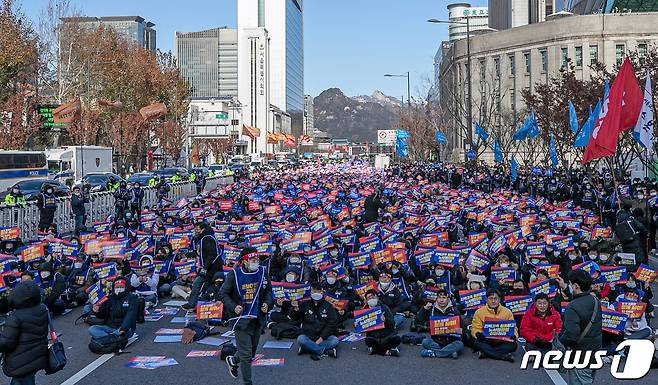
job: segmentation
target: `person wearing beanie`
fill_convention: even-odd
[[[192,290],[188,299],[188,303],[181,306],[185,310],[191,310],[196,308],[196,303],[204,285],[211,284],[214,273],[223,271],[223,264],[221,254],[217,244],[213,229],[202,220],[194,224],[193,235],[193,246],[196,253],[197,261],[197,275],[192,286]]]
[[[240,254],[240,263],[227,274],[220,291],[224,308],[234,313],[236,317],[231,320],[232,328],[235,333],[235,340],[237,348],[237,353],[226,357],[229,373],[236,380],[241,372],[244,385],[252,385],[251,363],[256,351],[262,330],[265,325],[268,313],[272,306],[272,294],[268,276],[264,267],[260,265],[259,253],[254,247],[245,247]]]
[[[135,335],[138,315],[138,299],[136,295],[129,292],[128,287],[128,281],[123,277],[118,277],[113,282],[111,286],[111,291],[106,301],[99,305],[93,305],[92,311],[95,316],[103,320],[103,324],[90,326],[88,331],[92,338],[101,338],[110,334],[126,335],[129,339]]]
[[[46,262],[39,266],[40,285],[44,292],[43,302],[54,315],[62,314],[66,308],[66,304],[61,298],[66,289],[66,283],[64,277],[61,273],[55,271],[52,262]]]

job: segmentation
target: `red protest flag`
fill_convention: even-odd
[[[599,116],[584,154],[582,162],[584,164],[597,159],[615,154],[619,134],[635,125],[639,115],[643,101],[643,93],[638,83],[631,63],[627,57],[617,75],[604,102]]]
[[[81,101],[79,97],[67,103],[61,105],[52,111],[53,118],[55,124],[66,123],[71,123],[77,119],[79,119],[81,115]]]
[[[142,107],[139,111],[140,115],[144,121],[148,121],[157,119],[167,114],[168,110],[164,103],[155,103]]]

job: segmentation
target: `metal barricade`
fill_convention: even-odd
[[[25,206],[15,205],[4,205],[0,207],[0,227],[19,227],[22,240],[29,241],[37,238],[39,218],[39,210],[35,202],[27,202]],[[115,208],[115,201],[112,193],[108,192],[90,193],[89,201],[86,205],[86,227],[91,228],[93,223],[106,220],[109,216],[114,214]],[[70,197],[57,198],[57,208],[54,221],[60,234],[71,234],[75,228],[75,217],[72,210]],[[171,183],[168,199],[173,202],[186,198],[197,196],[196,184],[190,182]],[[213,177],[207,179],[205,191],[210,191],[220,186],[229,184],[233,182],[233,177]],[[157,190],[153,187],[145,187],[144,193],[143,207],[152,207],[158,204]]]

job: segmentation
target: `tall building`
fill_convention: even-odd
[[[156,53],[157,49],[156,40],[156,30],[153,28],[155,24],[147,21],[143,18],[139,16],[109,16],[105,17],[79,17],[61,18],[62,23],[78,23],[83,27],[92,28],[96,28],[102,25],[110,27],[116,31],[120,35],[130,42],[133,42],[146,49],[152,53]]]
[[[467,37],[467,26],[463,24],[468,20],[471,33],[480,30],[489,30],[488,13],[488,7],[473,7],[468,3],[455,3],[447,6],[449,13],[449,21],[452,22],[449,26],[449,41],[452,42]]]
[[[182,75],[192,87],[192,98],[215,97],[238,97],[238,33],[236,29],[230,29],[223,27],[197,32],[176,32],[175,41],[178,65]]]
[[[304,96],[304,58],[303,35],[303,0],[238,0],[238,30],[249,28],[266,28],[270,43],[270,103],[290,115],[293,135],[297,136],[301,133],[303,126]]]
[[[306,135],[314,131],[314,98],[310,95],[304,95],[304,115],[303,134]]]
[[[504,127],[514,130],[518,118],[523,118],[527,110],[522,97],[523,90],[533,91],[537,85],[548,82],[550,78],[560,76],[560,71],[569,61],[575,66],[575,74],[578,79],[589,79],[594,73],[592,66],[602,62],[609,71],[622,63],[628,52],[637,52],[640,57],[648,52],[648,48],[658,42],[658,31],[654,26],[658,24],[658,13],[614,13],[605,15],[574,15],[551,19],[544,22],[477,36],[471,38],[471,55],[472,69],[470,79],[473,85],[473,120],[482,123],[484,128],[494,130]],[[441,97],[439,101],[444,109],[456,118],[452,123],[453,129],[447,130],[448,142],[453,148],[452,154],[453,160],[463,160],[466,137],[464,129],[456,129],[467,127],[466,121],[468,62],[466,40],[460,40],[453,43],[448,51],[444,53],[440,68],[439,84]]]
[[[565,0],[488,0],[489,18],[489,27],[500,31],[525,25],[537,23],[545,21],[548,15],[565,10]]]

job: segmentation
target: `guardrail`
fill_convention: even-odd
[[[39,219],[39,210],[35,202],[29,202],[24,205],[6,205],[0,206],[0,227],[19,227],[22,241],[29,241],[37,238]],[[89,202],[86,206],[86,226],[90,227],[93,222],[103,221],[110,215],[114,214],[115,208],[113,193],[108,192],[90,193]],[[57,198],[57,207],[54,222],[60,234],[72,234],[75,228],[75,221],[70,202],[70,197]],[[197,195],[196,184],[189,182],[171,183],[167,199],[175,202],[184,197],[193,197]],[[211,191],[219,187],[233,182],[233,177],[212,177],[206,179],[206,185],[203,191]],[[157,190],[153,187],[144,187],[144,193],[143,207],[152,207],[158,203]]]

